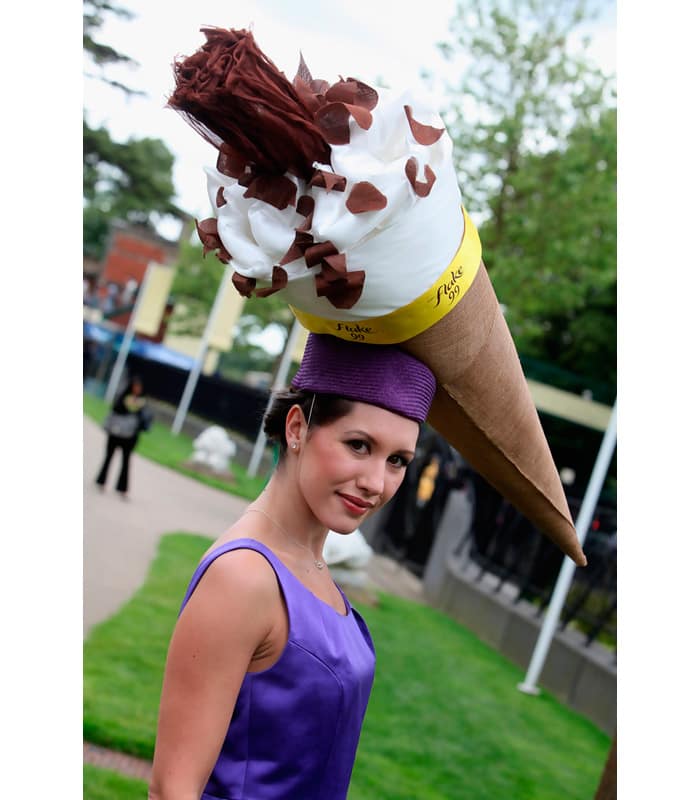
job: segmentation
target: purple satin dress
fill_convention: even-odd
[[[347,614],[342,615],[317,597],[298,580],[268,548],[256,540],[244,538],[228,542],[211,552],[195,571],[182,604],[183,608],[209,565],[220,555],[241,548],[254,550],[266,558],[274,570],[286,603],[289,622],[289,638],[280,658],[273,666],[261,672],[247,673],[243,681],[221,752],[202,796],[202,800],[346,800],[360,732],[374,677],[375,656],[372,641],[364,620],[343,595]]]

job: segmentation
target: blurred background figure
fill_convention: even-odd
[[[117,449],[121,450],[122,458],[119,476],[116,487],[117,492],[126,500],[128,489],[130,456],[137,443],[140,432],[149,429],[152,419],[152,415],[146,404],[142,380],[137,376],[132,376],[123,390],[118,394],[111,410],[104,423],[104,428],[107,434],[106,450],[102,466],[96,479],[96,483],[101,489],[105,485],[110,464]]]
[[[133,305],[139,286],[138,282],[132,278],[130,278],[123,287],[120,298],[120,303],[125,306]]]

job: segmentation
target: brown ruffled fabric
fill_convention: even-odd
[[[247,187],[243,197],[260,199],[280,210],[296,203],[296,186],[286,175],[262,175],[252,176],[239,180],[239,184]]]
[[[351,213],[358,214],[370,211],[380,210],[386,207],[388,201],[385,195],[376,187],[371,183],[367,181],[361,181],[354,185],[346,201],[346,206]]]
[[[411,106],[405,105],[404,110],[406,114],[412,134],[417,142],[422,145],[431,145],[437,142],[444,132],[444,128],[440,129],[420,123],[414,119]]]
[[[231,256],[224,246],[218,234],[217,221],[215,218],[209,218],[200,222],[196,220],[196,227],[200,240],[203,245],[203,254],[205,255],[209,252],[215,252],[217,257],[222,263],[226,264],[231,260]]]
[[[232,147],[224,142],[219,146],[219,155],[217,161],[217,170],[226,176],[238,179],[243,175],[246,170],[246,162],[244,157],[233,149]]]
[[[302,195],[298,201],[296,210],[298,214],[304,217],[304,221],[296,228],[297,231],[306,232],[310,230],[311,228],[315,206],[315,200],[309,195]]]
[[[239,272],[234,272],[232,276],[232,283],[239,294],[247,298],[251,297],[256,285],[256,280],[253,278],[249,278],[238,273]]]
[[[329,241],[319,243],[315,243],[306,249],[304,255],[307,267],[310,268],[318,265],[325,259],[331,256],[337,255],[339,252],[333,243]]]
[[[424,169],[426,181],[420,181],[417,179],[418,169],[418,161],[414,156],[407,160],[405,167],[405,172],[410,183],[415,192],[418,196],[423,198],[428,196],[436,179],[436,175],[427,163]]]
[[[293,85],[308,112],[313,115],[324,102],[325,94],[329,88],[330,84],[324,80],[314,80],[302,56],[300,56],[300,60],[295,78],[294,77]]]
[[[354,78],[348,78],[337,82],[327,89],[325,96],[325,100],[330,103],[339,102],[352,107],[360,108],[370,111],[374,109],[378,102],[378,94],[374,88]]]
[[[378,94],[373,88],[353,78],[341,80],[328,88],[322,103],[314,114],[314,118],[329,143],[336,145],[348,144],[350,139],[350,127],[349,122],[351,115],[362,129],[368,130],[372,123],[371,111],[378,103]]]
[[[287,252],[280,261],[280,266],[282,266],[304,256],[306,250],[314,244],[313,234],[297,229],[296,228],[294,241]]]
[[[302,57],[293,84],[286,78],[258,47],[250,31],[209,27],[203,27],[206,43],[195,53],[174,63],[175,88],[167,104],[182,113],[195,130],[220,151],[217,169],[249,187],[249,197],[256,197],[278,207],[291,193],[290,187],[283,184],[283,176],[288,172],[308,181],[314,174],[313,162],[330,163],[330,144],[348,143],[350,134],[349,121],[351,116],[365,130],[372,124],[371,110],[378,104],[378,94],[374,88],[354,78],[342,79],[332,85],[325,81],[314,80]],[[344,176],[333,176],[333,185],[325,188],[339,188]],[[260,176],[265,176],[265,181],[255,181]]]
[[[337,256],[324,259],[321,264],[321,270],[315,277],[316,292],[319,297],[326,297],[335,308],[342,309],[349,309],[359,300],[364,286],[365,276],[365,270],[358,270],[350,272],[345,271],[345,256],[340,254]]]
[[[329,171],[318,169],[317,168],[309,182],[309,186],[316,186],[324,188],[328,191],[335,190],[340,191],[344,191],[348,182],[345,177]]]
[[[266,297],[286,287],[288,280],[287,272],[279,266],[273,267],[272,279],[272,283],[270,287],[255,290],[256,297]]]
[[[206,43],[196,53],[175,63],[174,70],[176,87],[167,105],[181,112],[198,133],[217,147],[225,143],[230,153],[252,167],[257,174],[280,175],[289,172],[305,179],[310,178],[313,161],[329,162],[330,150],[309,112],[292,85],[258,47],[250,31],[209,27],[203,27]]]

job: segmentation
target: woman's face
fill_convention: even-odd
[[[311,512],[325,527],[340,533],[351,533],[369,516],[393,497],[405,476],[406,468],[414,456],[419,430],[418,423],[384,409],[364,403],[355,402],[350,413],[331,423],[309,429],[302,423],[298,429],[298,450],[287,450],[287,460],[296,461],[298,484],[302,495]]]

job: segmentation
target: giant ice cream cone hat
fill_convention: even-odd
[[[219,152],[216,168],[207,169],[209,194],[216,216],[197,224],[204,247],[235,268],[233,282],[240,294],[264,296],[280,291],[306,329],[358,342],[400,345],[432,369],[438,386],[428,421],[495,487],[578,564],[585,563],[563,490],[508,329],[483,264],[478,234],[462,207],[452,156],[452,143],[437,112],[416,91],[377,90],[351,77],[332,84],[312,78],[303,60],[292,83],[258,49],[251,32],[203,27],[207,42],[198,52],[175,63],[176,87],[169,101]]]

